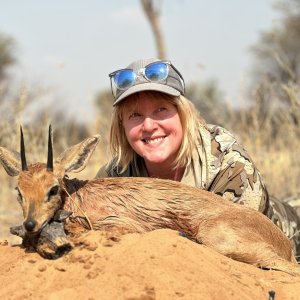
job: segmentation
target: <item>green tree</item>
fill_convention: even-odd
[[[284,124],[292,125],[293,129],[298,131],[297,128],[300,122],[299,88],[300,80],[300,0],[289,0],[283,1],[276,1],[275,8],[279,13],[279,19],[270,30],[261,33],[259,40],[251,49],[254,56],[255,66],[253,70],[252,77],[253,81],[250,87],[251,92],[250,97],[252,107],[254,106],[259,107],[257,117],[262,124],[267,120],[271,123],[272,135],[277,135]]]
[[[291,81],[298,82],[300,73],[300,0],[290,0],[288,1],[278,1],[275,6],[275,9],[280,13],[280,18],[270,30],[262,32],[258,43],[252,47],[252,50],[258,63],[256,67],[256,74],[265,76],[266,74],[273,81],[278,81],[287,83]]]
[[[14,39],[2,33],[0,33],[0,83],[6,76],[6,71],[9,66],[10,66],[17,61],[16,60],[14,54],[15,47],[15,43]]]

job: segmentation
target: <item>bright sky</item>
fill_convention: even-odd
[[[12,0],[0,0],[0,31],[15,38],[18,46],[17,52],[18,64],[14,69],[14,73],[27,87],[40,86],[49,87],[50,98],[56,99],[65,110],[78,115],[80,119],[91,118],[92,103],[96,93],[100,90],[109,87],[108,73],[126,66],[134,60],[141,58],[156,57],[156,48],[150,26],[143,13],[139,0],[53,0],[49,1],[31,0],[22,1]],[[270,29],[275,19],[275,13],[272,7],[274,0],[209,0],[161,0],[162,29],[166,44],[168,57],[184,76],[187,84],[193,81],[199,82],[212,78],[217,80],[222,91],[230,98],[237,97],[242,84],[247,80],[247,74],[252,62],[249,47],[258,41],[260,31]]]

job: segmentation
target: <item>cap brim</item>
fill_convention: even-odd
[[[168,94],[172,96],[179,96],[180,92],[174,88],[171,87],[167,85],[156,83],[152,83],[148,82],[150,83],[143,83],[135,85],[131,87],[125,91],[117,98],[113,104],[113,106],[117,105],[119,103],[127,97],[138,92],[147,91],[156,91]]]

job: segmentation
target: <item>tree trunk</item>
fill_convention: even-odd
[[[149,21],[155,38],[158,57],[158,58],[162,59],[166,59],[166,53],[164,40],[162,34],[160,22],[160,13],[159,9],[154,7],[154,5],[153,0],[141,0],[141,2],[144,12],[147,17]]]

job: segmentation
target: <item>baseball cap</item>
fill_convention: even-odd
[[[166,61],[154,58],[142,59],[134,61],[124,69],[113,72],[109,74],[111,81],[112,92],[115,98],[114,101],[113,106],[115,106],[127,97],[135,93],[146,91],[155,91],[165,93],[174,96],[184,95],[185,87],[183,78],[179,71],[174,67],[170,61]]]

